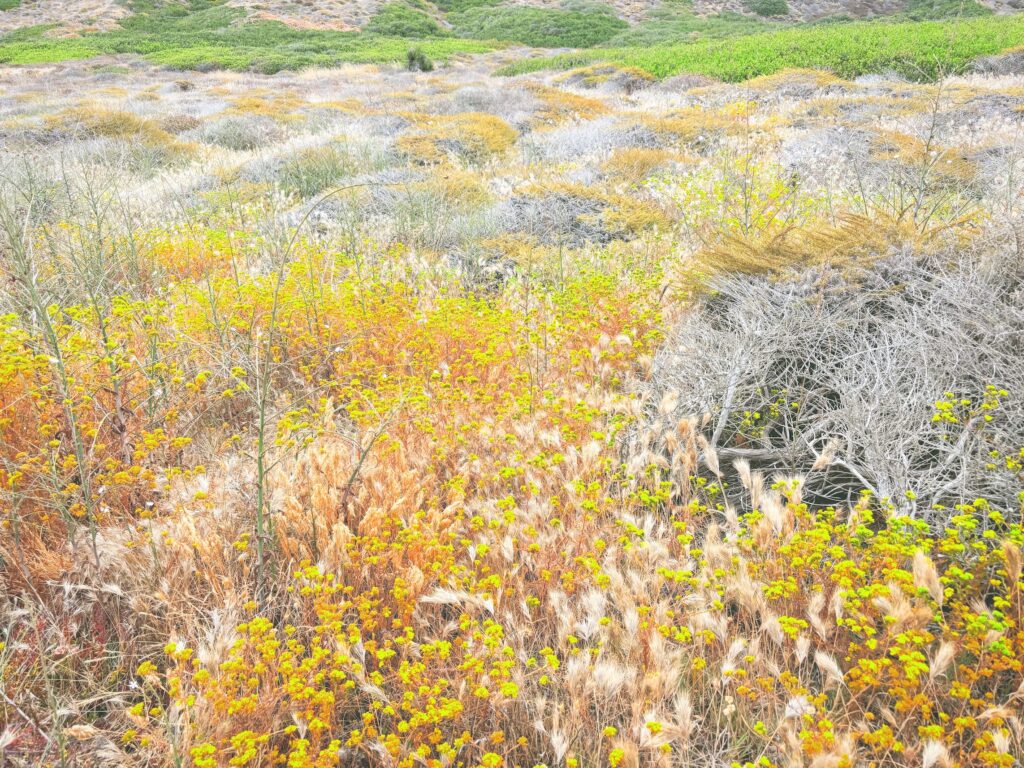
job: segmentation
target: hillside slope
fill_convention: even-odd
[[[425,8],[444,23],[445,11],[491,5],[532,7],[550,9],[604,5],[626,21],[636,23],[671,10],[691,8],[697,16],[711,16],[723,13],[736,13],[754,17],[758,15],[753,9],[759,7],[763,14],[790,21],[808,21],[837,16],[863,18],[901,14],[914,8],[940,6],[948,11],[957,7],[957,0],[782,0],[769,4],[762,0],[607,0],[599,3],[568,0],[461,0],[430,3],[425,1],[411,4]],[[37,25],[53,25],[50,35],[64,35],[85,31],[110,30],[142,3],[128,0],[3,0],[0,4],[0,33]],[[389,0],[227,0],[227,6],[243,9],[249,19],[278,21],[297,29],[327,29],[352,31],[364,28]],[[1024,0],[979,0],[981,5],[997,13],[1010,12],[1024,8]],[[966,0],[964,6],[969,12],[977,7],[973,0]]]
[[[116,27],[119,20],[129,15],[129,9],[115,0],[20,0],[7,0],[6,4],[0,2],[0,33],[41,24],[52,24],[66,30],[108,30]]]

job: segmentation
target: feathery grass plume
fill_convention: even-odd
[[[924,589],[941,608],[944,594],[942,585],[936,568],[933,562],[921,549],[914,553],[913,567],[914,583],[920,589]]]

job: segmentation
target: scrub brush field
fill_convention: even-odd
[[[69,3],[23,0],[0,9],[0,765],[75,768],[1020,768],[1024,728],[1024,24],[1003,5],[902,3],[681,3],[293,2]]]

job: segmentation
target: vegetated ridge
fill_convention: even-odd
[[[937,7],[970,15],[980,11],[1006,13],[1024,8],[1021,0],[838,0],[599,0],[401,0],[319,0],[315,3],[292,0],[222,0],[227,7],[239,9],[251,20],[279,22],[296,29],[351,31],[363,30],[381,10],[389,5],[404,5],[432,16],[444,27],[457,26],[456,20],[447,17],[474,8],[532,9],[561,12],[602,8],[633,25],[684,9],[701,18],[732,14],[792,21],[809,21],[833,17],[850,18],[872,18],[918,12],[923,8],[931,13]],[[0,0],[0,32],[40,25],[52,25],[58,35],[85,31],[108,30],[135,10],[162,6],[188,8],[191,0]]]

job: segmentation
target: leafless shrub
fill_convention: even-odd
[[[562,127],[546,132],[533,134],[522,143],[526,162],[562,161],[577,160],[587,157],[605,158],[613,150],[628,147],[642,147],[649,148],[661,146],[662,142],[654,132],[642,125],[632,125],[613,117],[604,117]]]
[[[834,188],[840,188],[840,183],[851,187],[855,166],[862,166],[868,161],[870,152],[870,135],[867,131],[829,126],[808,131],[803,131],[787,137],[781,143],[779,154],[780,165],[809,184],[826,184]]]
[[[845,504],[867,489],[910,512],[940,523],[954,504],[983,497],[1006,511],[1016,511],[1023,478],[999,459],[1024,447],[1024,362],[1024,278],[1019,265],[1005,260],[984,267],[966,258],[953,264],[923,263],[904,257],[895,257],[852,275],[831,267],[814,268],[786,282],[759,276],[731,276],[712,281],[712,293],[680,323],[654,363],[654,403],[671,391],[678,398],[671,424],[680,416],[703,418],[708,454],[717,454],[724,472],[730,460],[744,460],[770,474],[807,472],[807,499],[821,505]]]
[[[358,115],[346,125],[346,131],[348,135],[358,134],[377,139],[393,139],[410,125],[410,121],[406,118],[398,115],[388,114],[375,115]]]
[[[353,181],[362,185],[358,193],[361,212],[366,218],[383,219],[395,216],[400,209],[407,204],[408,190],[421,185],[427,177],[424,173],[404,168],[386,168],[379,172],[364,174],[355,177]]]
[[[652,90],[667,93],[683,93],[692,89],[710,86],[721,82],[709,76],[698,74],[685,73],[673,77],[667,78],[659,82],[652,86]]]
[[[507,88],[499,89],[481,86],[470,86],[457,91],[450,100],[442,103],[438,110],[448,114],[455,114],[469,112],[485,112],[496,115],[512,125],[518,131],[525,131],[539,106],[539,101],[533,93],[521,88]]]
[[[974,63],[972,70],[980,74],[1003,75],[1018,75],[1024,73],[1024,52],[1017,50],[998,55],[981,57]]]
[[[157,123],[160,128],[165,131],[172,134],[179,134],[199,127],[200,123],[199,119],[191,115],[178,113],[179,114],[169,114],[159,118]]]
[[[545,243],[578,246],[588,242],[606,242],[612,238],[601,225],[599,216],[603,206],[599,200],[566,193],[555,193],[541,197],[530,195],[515,195],[499,203],[493,211],[503,230],[530,235]]]

